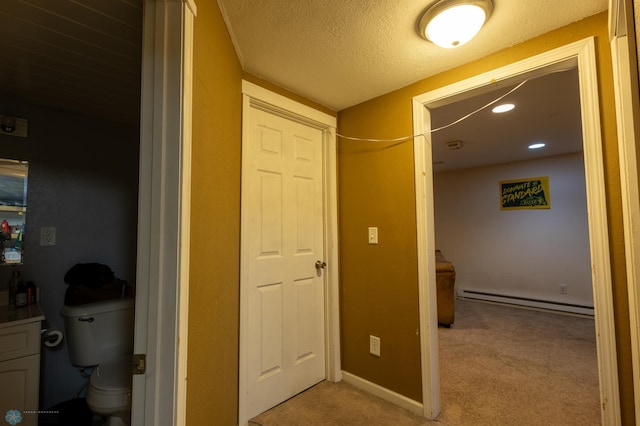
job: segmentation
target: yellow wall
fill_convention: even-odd
[[[309,100],[301,96],[287,90],[283,88],[246,72],[243,72],[243,79],[248,81],[293,100],[300,103],[332,116],[334,117],[338,116],[336,112],[324,106]]]
[[[243,73],[216,3],[199,2],[195,25],[194,46],[192,214],[187,411],[187,424],[237,424],[238,393],[239,267],[241,131],[241,79],[245,78],[309,105],[315,105]],[[342,362],[345,370],[416,400],[421,400],[418,327],[416,235],[412,145],[408,143],[374,145],[340,140],[339,144]],[[611,70],[606,32],[607,22],[603,13],[477,61],[338,113],[340,133],[365,137],[388,138],[412,134],[411,97],[592,35],[597,37],[598,61],[611,251],[623,415],[624,424],[633,424],[633,395],[624,253]],[[382,337],[382,358],[368,356],[368,334]],[[380,244],[372,247],[365,242],[367,226],[380,227]]]
[[[225,425],[237,425],[238,397],[240,226],[241,139],[242,107],[241,80],[245,79],[287,97],[335,116],[335,112],[243,71],[216,2],[198,2],[194,31],[193,119],[191,237],[187,409],[187,424],[194,425],[216,424]]]
[[[242,70],[219,10],[216,1],[199,1],[194,30],[193,120],[191,238],[187,406],[187,425],[237,425],[238,397],[239,289],[240,198]]]
[[[342,365],[344,370],[416,400],[421,400],[418,328],[419,324],[414,184],[413,179],[413,151],[411,143],[370,143],[339,140],[339,197],[341,292]],[[339,133],[351,136],[375,138],[393,138],[412,134],[412,97],[590,36],[596,36],[596,43],[608,213],[620,385],[622,404],[623,424],[633,424],[633,391],[628,308],[614,103],[611,63],[607,32],[607,12],[599,14],[489,56],[340,112],[337,117]],[[371,333],[381,337],[381,358],[368,355],[368,337]],[[372,246],[367,244],[366,238],[368,226],[379,226],[380,245]]]

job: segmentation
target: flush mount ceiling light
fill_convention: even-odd
[[[468,42],[478,33],[493,10],[493,0],[441,0],[430,7],[424,12],[419,21],[419,35],[441,47],[450,48],[458,47]]]
[[[544,148],[547,145],[544,143],[539,142],[541,143],[535,143],[528,146],[528,149],[533,150]]]
[[[502,113],[510,111],[514,109],[516,105],[512,104],[508,103],[509,104],[502,104],[495,107],[492,110],[493,113]]]

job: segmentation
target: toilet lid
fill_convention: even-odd
[[[131,387],[132,379],[132,364],[131,357],[127,356],[119,359],[102,363],[96,367],[95,371],[91,374],[90,383],[93,387],[106,391],[112,391],[125,389]]]

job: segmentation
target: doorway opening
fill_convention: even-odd
[[[619,418],[619,398],[609,255],[601,136],[595,60],[595,46],[593,38],[588,38],[416,97],[413,102],[414,135],[424,135],[424,139],[416,137],[414,145],[419,266],[419,290],[421,323],[424,330],[421,334],[423,405],[425,417],[435,418],[440,411],[438,335],[436,314],[435,263],[435,235],[433,190],[432,123],[430,110],[500,88],[508,87],[525,80],[576,67],[579,72],[579,82],[588,222],[590,257],[592,276],[600,391],[601,404],[603,423],[614,422]]]
[[[444,264],[437,264],[438,321],[447,310],[441,298],[445,289],[450,291],[455,317],[451,328],[439,328],[440,367],[443,417],[451,422],[470,416],[482,423],[483,407],[495,407],[490,421],[509,423],[539,415],[535,407],[546,406],[545,415],[559,423],[599,423],[600,417],[591,274],[578,75],[576,67],[546,75],[432,110],[432,128],[442,128],[465,114],[491,104],[462,122],[432,133],[435,238],[436,246],[455,267],[455,290],[445,282]],[[510,112],[494,113],[493,106],[515,105]],[[546,187],[541,193],[533,183],[544,178]],[[547,144],[544,148],[532,150],[527,147],[534,142]],[[461,141],[456,148],[449,148],[453,140]],[[508,403],[501,397],[510,394]]]

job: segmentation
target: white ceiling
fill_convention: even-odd
[[[429,76],[482,57],[606,9],[609,0],[494,0],[494,12],[480,34],[468,44],[453,50],[440,48],[417,36],[416,25],[421,14],[433,1],[427,0],[217,0],[244,70],[337,111],[392,91]],[[0,100],[19,99],[32,103],[132,124],[139,121],[139,102],[143,0],[0,0]],[[496,133],[479,127],[490,122],[486,120],[469,121],[462,123],[476,126],[471,137],[464,133],[443,132],[434,137],[434,144],[439,140],[463,139],[465,144],[456,157],[471,154],[476,145],[489,146],[493,152],[508,152],[497,143],[513,143],[514,136],[495,137],[480,143],[475,136]],[[533,91],[541,109],[553,108],[555,112],[546,116],[559,122],[572,120],[557,98],[569,98],[574,95],[561,93],[567,85],[555,86],[550,82]],[[453,152],[442,153],[446,167],[455,167]],[[454,112],[472,110],[472,105],[459,105],[451,108]],[[557,99],[550,101],[542,95],[550,90]],[[523,131],[528,127],[521,123],[509,126]],[[531,82],[515,93],[525,95]],[[522,140],[537,137],[533,129]],[[546,127],[543,113],[537,127]],[[510,116],[514,119],[519,115],[514,111]],[[472,158],[482,158],[478,152]]]
[[[475,39],[457,49],[443,49],[421,38],[416,31],[417,21],[424,10],[434,2],[433,0],[280,0],[218,0],[244,70],[338,111],[405,86],[424,78],[480,58],[607,9],[609,0],[494,0],[494,11],[488,22]]]
[[[341,110],[506,48],[607,9],[608,0],[494,0],[494,12],[476,38],[456,49],[443,49],[421,38],[416,29],[420,15],[435,1],[325,0],[308,0],[304,2],[263,0],[218,0],[244,70],[337,111]],[[582,144],[577,72],[554,74],[531,81],[505,99],[517,104],[515,111],[497,117],[488,110],[482,111],[457,125],[433,134],[434,171],[468,168],[582,151]],[[434,127],[451,122],[506,93],[508,89],[481,95],[433,111]],[[544,140],[547,144],[546,149],[533,152],[527,149],[530,142]],[[463,149],[447,150],[446,141],[463,140]]]
[[[433,170],[437,172],[521,161],[582,151],[582,128],[580,106],[580,99],[577,67],[560,72],[556,72],[526,81],[522,86],[488,108],[482,109],[460,123],[432,133]],[[443,127],[481,108],[508,93],[519,84],[514,83],[510,86],[431,110],[432,129]],[[492,107],[504,103],[512,103],[516,106],[512,111],[500,114],[496,114],[491,111]],[[545,149],[529,150],[528,145],[541,141],[546,144]],[[462,147],[458,149],[451,149],[446,145],[455,140],[462,141]]]

